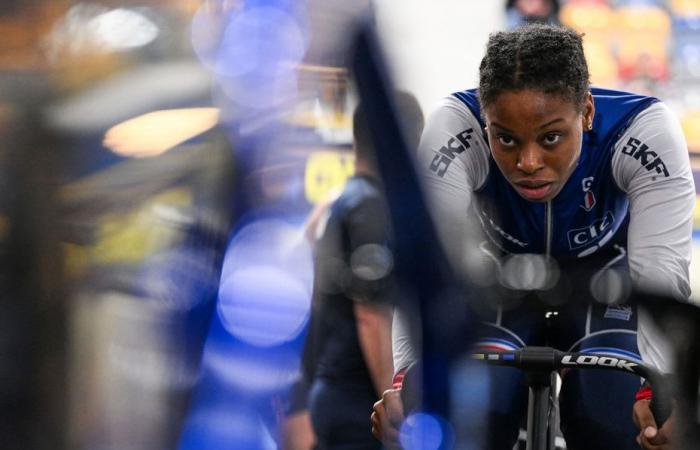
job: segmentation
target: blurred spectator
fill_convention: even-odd
[[[295,389],[283,439],[287,450],[307,449],[316,436],[318,449],[351,448],[381,448],[381,444],[372,437],[367,424],[373,403],[390,384],[393,371],[391,356],[391,281],[392,259],[387,245],[389,238],[385,214],[387,210],[374,160],[373,147],[363,110],[360,105],[356,110],[353,119],[355,174],[348,182],[339,198],[321,205],[310,215],[308,236],[312,239],[318,237],[315,255],[316,275],[311,328],[304,352],[304,379]],[[397,110],[405,122],[408,146],[415,151],[423,124],[423,116],[416,99],[410,94],[399,92],[396,97]],[[309,396],[308,413],[305,395]],[[308,429],[312,422],[315,433]]]
[[[559,24],[558,14],[560,5],[558,0],[509,0],[506,4],[506,20],[508,28],[514,28],[524,24],[532,22],[550,23]]]

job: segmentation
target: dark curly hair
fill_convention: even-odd
[[[541,24],[530,24],[511,30],[492,33],[489,38],[485,55],[480,63],[479,99],[483,109],[491,105],[499,95],[505,91],[517,91],[525,89],[531,89],[550,94],[559,95],[575,104],[578,110],[582,110],[589,87],[589,74],[582,44],[582,35],[568,28]]]

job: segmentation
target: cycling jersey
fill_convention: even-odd
[[[453,260],[464,260],[459,254],[465,246],[453,244],[473,237],[468,230],[474,230],[474,218],[478,217],[483,235],[505,254],[531,253],[549,255],[563,267],[590,265],[601,268],[624,255],[632,282],[639,288],[651,289],[679,299],[686,299],[690,294],[688,270],[691,252],[692,216],[695,192],[686,143],[680,126],[668,108],[657,99],[628,93],[594,88],[595,117],[592,131],[584,133],[581,153],[576,167],[559,194],[547,203],[529,202],[518,195],[498,169],[490,153],[475,89],[464,91],[445,98],[434,113],[428,118],[418,152],[418,160],[438,228],[446,241]],[[638,344],[642,359],[665,371],[670,369],[669,350],[648,316],[640,312],[638,319]],[[407,341],[399,316],[394,345],[395,370],[406,368],[415,357]]]

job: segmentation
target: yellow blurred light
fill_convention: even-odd
[[[600,31],[608,32],[612,25],[615,18],[614,14],[609,6],[605,5],[585,5],[567,4],[562,6],[560,13],[562,23],[581,32]]]
[[[617,80],[618,69],[617,68],[617,63],[612,52],[610,45],[604,39],[594,39],[584,36],[584,49],[591,76],[591,83],[598,85],[607,85],[614,84]]]
[[[310,155],[306,163],[305,176],[305,192],[306,198],[310,203],[315,204],[323,202],[331,195],[342,188],[347,180],[354,172],[354,157],[351,153],[347,152],[319,151]]]
[[[695,153],[700,154],[700,109],[683,114],[681,117],[681,124],[691,153]]]
[[[169,226],[156,216],[157,206],[162,205],[173,208],[185,207],[192,204],[192,192],[186,188],[174,188],[158,194],[127,215],[121,214],[112,214],[105,216],[98,232],[98,240],[92,250],[92,255],[96,260],[104,263],[109,262],[138,262],[158,250],[173,244],[178,238],[179,232],[176,227]]]
[[[665,41],[654,37],[629,36],[620,40],[618,49],[620,61],[624,62],[632,60],[633,61],[642,56],[647,56],[656,59],[665,61],[667,58],[667,46]]]
[[[671,26],[671,21],[666,12],[659,8],[650,6],[641,7],[639,6],[631,6],[618,9],[616,22],[620,27],[626,31],[630,31],[654,33],[664,37],[668,36]]]
[[[130,157],[150,157],[159,155],[181,143],[205,132],[214,127],[219,121],[220,110],[216,108],[192,108],[188,109],[180,109],[156,111],[128,120],[117,125],[108,130],[103,141],[103,145],[119,155]]]
[[[175,209],[187,207],[192,204],[193,198],[192,192],[186,188],[173,188],[157,194],[143,203],[136,205],[133,210],[125,213],[108,213],[100,219],[95,242],[89,245],[64,244],[64,255],[68,276],[78,276],[91,264],[137,263],[160,250],[176,244],[182,236],[178,229],[163,221],[158,212],[158,208],[168,208]]]
[[[700,1],[696,0],[671,0],[670,3],[671,9],[673,13],[682,16],[700,16]]]
[[[290,115],[287,121],[290,124],[302,127],[315,128],[321,128],[335,130],[352,130],[352,118],[345,114],[331,114],[319,115],[319,113],[315,111],[301,111]]]

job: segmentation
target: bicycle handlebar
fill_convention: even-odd
[[[527,346],[519,350],[499,352],[473,352],[473,359],[483,360],[490,364],[520,368],[526,372],[550,372],[564,368],[578,368],[612,370],[631,373],[646,379],[652,386],[653,396],[650,407],[659,428],[669,417],[672,410],[669,379],[655,369],[639,361],[618,356],[592,353],[562,352],[550,347],[543,347]]]

